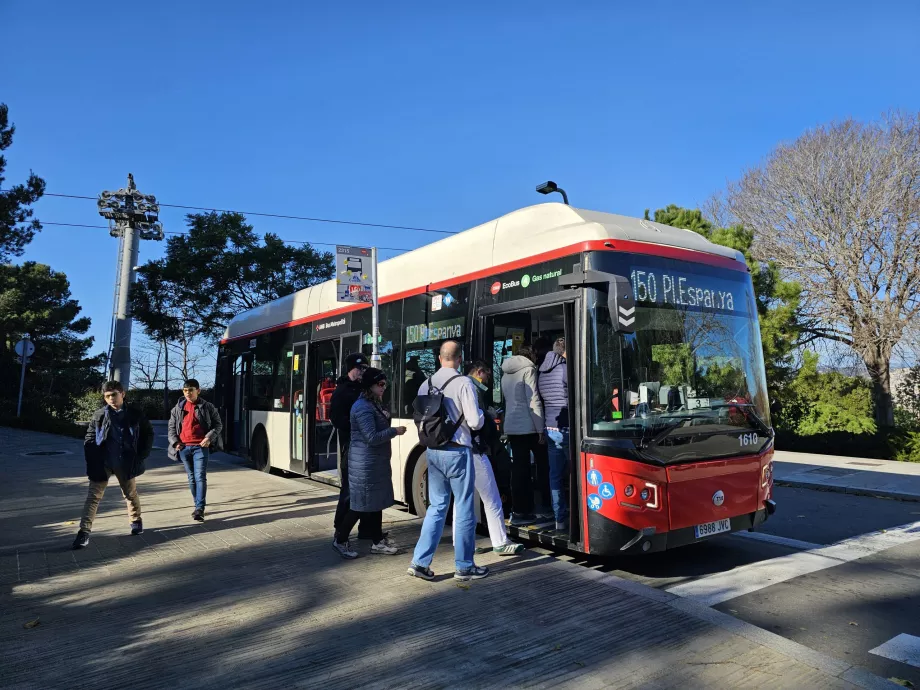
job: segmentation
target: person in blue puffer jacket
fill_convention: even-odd
[[[541,351],[545,353],[538,367],[537,382],[538,391],[543,403],[546,432],[547,449],[549,458],[549,478],[553,509],[557,530],[568,531],[568,507],[564,487],[564,480],[568,462],[569,450],[569,428],[567,371],[565,337],[559,337],[554,342],[551,351],[548,347],[549,340],[534,343],[539,358]]]

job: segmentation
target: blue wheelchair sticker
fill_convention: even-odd
[[[592,486],[596,487],[600,485],[602,480],[602,476],[600,472],[596,469],[592,469],[587,473],[587,477],[588,483]]]
[[[588,507],[592,510],[596,511],[600,509],[603,502],[601,498],[596,494],[590,494],[587,498]]]
[[[603,482],[599,487],[598,492],[601,498],[605,500],[609,500],[615,497],[615,490],[614,485],[608,482]]]

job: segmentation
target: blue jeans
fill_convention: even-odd
[[[195,502],[195,509],[205,510],[206,505],[207,478],[206,478],[209,449],[198,446],[187,446],[178,452],[179,457],[185,468],[188,477],[189,487]]]
[[[546,428],[547,449],[549,458],[549,479],[553,510],[556,522],[564,522],[568,517],[568,507],[564,489],[564,482],[569,456],[569,429]]]
[[[412,564],[429,567],[442,535],[452,493],[455,505],[455,564],[458,571],[467,570],[473,567],[473,559],[475,544],[474,485],[475,479],[472,452],[470,448],[460,447],[427,450],[429,506],[424,519],[419,539],[414,552]]]

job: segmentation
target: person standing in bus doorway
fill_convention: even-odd
[[[203,522],[205,517],[207,485],[207,466],[211,450],[219,450],[221,446],[223,425],[217,407],[200,396],[200,383],[195,379],[187,379],[183,385],[183,396],[172,410],[168,425],[169,457],[173,460],[179,460],[184,465],[195,506],[191,516],[196,521]]]
[[[500,442],[500,435],[496,424],[494,411],[486,403],[485,395],[492,379],[492,371],[484,361],[476,360],[469,368],[468,375],[476,387],[479,395],[479,405],[484,415],[484,423],[480,430],[472,435],[473,447],[474,484],[483,504],[493,553],[503,556],[515,555],[524,551],[524,545],[510,541],[505,528],[502,500],[495,477],[490,457],[494,457]],[[454,543],[456,543],[456,514],[453,521],[454,529]]]
[[[334,517],[334,530],[338,531],[344,518],[351,510],[350,499],[348,464],[349,449],[351,441],[351,420],[350,416],[352,408],[362,394],[362,374],[368,367],[367,357],[360,353],[352,353],[345,357],[344,368],[345,372],[337,381],[330,403],[329,420],[337,431],[340,454],[339,472],[340,480],[340,493]],[[358,539],[369,538],[364,520],[360,520],[358,526]]]
[[[512,494],[513,510],[511,525],[522,526],[537,521],[553,519],[548,507],[542,506],[534,513],[534,490],[531,466],[531,453],[534,458],[539,486],[548,488],[548,483],[545,479],[547,464],[543,405],[538,390],[534,351],[529,345],[520,346],[517,354],[506,359],[502,364],[501,388],[505,404],[503,433],[508,437],[512,455]]]
[[[427,449],[428,472],[427,477],[429,504],[412,560],[407,572],[411,576],[429,580],[435,578],[430,566],[441,537],[452,494],[455,502],[455,579],[462,581],[485,578],[489,573],[488,569],[474,564],[475,534],[474,491],[474,473],[471,432],[480,429],[485,421],[479,405],[477,389],[470,378],[461,376],[462,348],[456,341],[445,341],[440,348],[439,357],[441,368],[419,387],[419,396],[427,395],[434,389],[443,395],[442,409],[454,431],[450,441],[441,447]]]
[[[140,408],[126,404],[124,387],[117,381],[108,381],[103,385],[102,390],[105,405],[96,411],[87,427],[84,443],[84,449],[89,487],[78,532],[72,546],[74,550],[87,547],[97,509],[112,475],[117,478],[127,505],[131,535],[143,534],[141,510],[135,479],[145,472],[145,461],[152,449],[154,438],[153,428]]]
[[[538,368],[538,390],[544,407],[549,473],[549,485],[556,530],[563,531],[568,530],[568,503],[564,490],[565,475],[568,464],[569,448],[568,381],[565,353],[565,337],[559,337],[554,342],[551,351],[547,352]]]
[[[359,555],[350,547],[349,538],[351,531],[360,518],[372,541],[371,554],[396,555],[399,547],[385,536],[382,527],[382,511],[394,503],[391,463],[391,440],[407,431],[405,426],[392,427],[389,412],[382,407],[382,400],[388,381],[385,373],[375,368],[367,368],[362,375],[362,393],[351,409],[350,416],[351,435],[349,454],[349,474],[350,510],[343,516],[334,536],[333,547],[343,558],[353,559]]]

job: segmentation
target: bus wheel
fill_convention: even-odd
[[[259,427],[253,437],[251,455],[255,468],[259,471],[267,473],[271,471],[270,453],[268,439],[264,428]]]
[[[413,469],[410,495],[412,512],[416,515],[424,515],[428,507],[428,494],[427,485],[428,471],[426,454],[423,452],[417,460]]]
[[[428,494],[428,467],[426,454],[423,452],[419,457],[413,469],[412,485],[411,490],[411,509],[414,515],[424,516],[427,511],[429,505]],[[454,500],[452,495],[444,524],[451,525],[453,520],[453,508]]]

